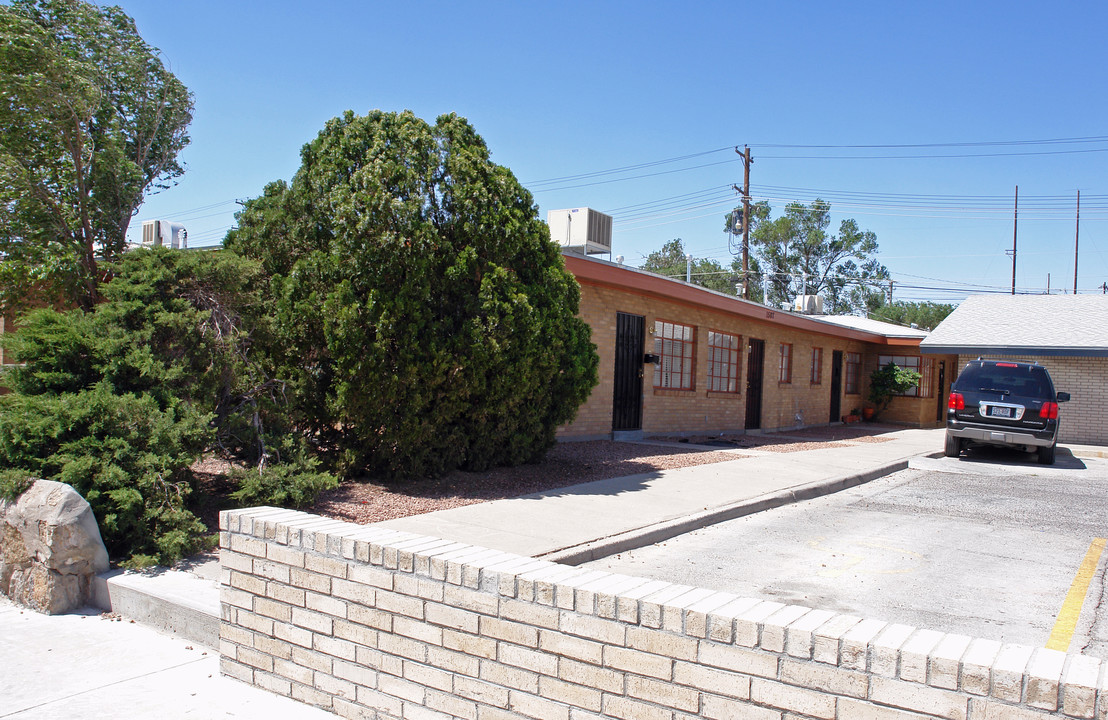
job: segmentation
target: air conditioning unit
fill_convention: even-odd
[[[182,224],[161,220],[143,221],[142,230],[142,246],[147,247],[165,246],[174,249],[187,249],[187,231]]]
[[[811,315],[818,315],[823,314],[823,302],[822,297],[815,295],[803,295],[795,297],[793,308],[794,312]]]
[[[565,248],[579,248],[589,254],[611,253],[612,217],[589,208],[550,210],[547,218],[552,241]]]

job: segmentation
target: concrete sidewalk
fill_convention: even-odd
[[[832,447],[787,453],[736,448],[734,461],[661,471],[597,481],[521,497],[477,504],[384,522],[381,526],[572,564],[580,563],[660,541],[713,523],[840,490],[906,468],[909,458],[942,451],[944,429],[906,429],[883,434],[878,442],[843,441]]]
[[[186,718],[302,718],[306,720],[334,720],[333,714],[219,675],[219,651],[167,635],[128,619],[114,620],[95,614],[42,615],[16,606],[0,596],[0,717],[4,720],[54,720],[64,718],[135,720]]]

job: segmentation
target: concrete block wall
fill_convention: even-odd
[[[222,603],[221,667],[224,674],[351,718],[505,720],[689,720],[696,718],[778,720],[1030,720],[1049,718],[1108,719],[1108,673],[1100,659],[999,643],[657,581],[573,567],[439,539],[334,521],[295,511],[257,507],[221,514]]]
[[[1063,391],[1071,394],[1072,400],[1060,406],[1060,423],[1059,442],[1067,443],[1106,445],[1108,441],[1108,426],[1103,421],[1103,408],[1108,406],[1108,358],[1087,357],[1011,356],[989,355],[985,359],[1002,359],[1024,362],[1037,362],[1047,368],[1057,391]],[[977,359],[977,355],[959,357],[958,371],[970,361]]]

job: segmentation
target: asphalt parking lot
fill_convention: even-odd
[[[1105,552],[1098,552],[1108,534],[1108,459],[1082,459],[1060,451],[1055,466],[1039,466],[1018,452],[983,449],[959,458],[918,458],[907,470],[840,493],[726,522],[660,543],[592,562],[589,566],[939,630],[1034,646],[1049,646],[1108,658],[1108,621],[1099,614],[1105,598]]]

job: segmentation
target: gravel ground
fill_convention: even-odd
[[[763,435],[724,435],[657,438],[669,442],[688,443],[692,445],[724,447],[743,449],[756,449],[771,452],[795,452],[826,448],[847,446],[859,443],[876,443],[889,441],[880,434],[900,429],[892,426],[874,425],[853,425],[801,429]]]

